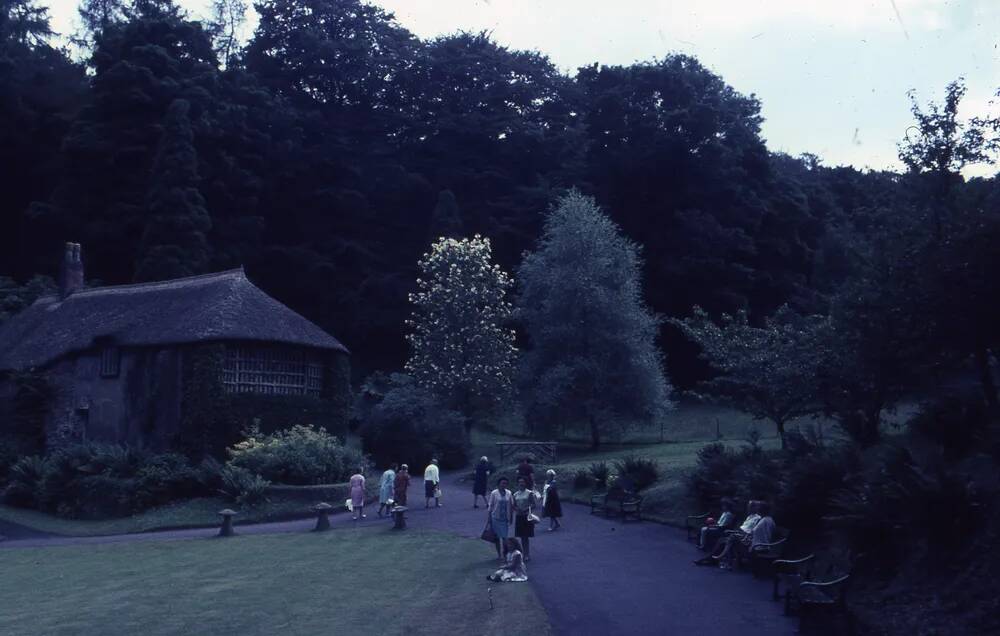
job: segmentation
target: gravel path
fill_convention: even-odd
[[[548,522],[544,519],[531,546],[532,559],[528,566],[529,575],[557,635],[630,635],[698,633],[738,633],[742,636],[795,634],[795,622],[781,615],[780,604],[770,601],[770,585],[745,574],[691,565],[699,554],[678,530],[649,522],[626,524],[593,516],[585,506],[565,504],[562,530],[552,533],[544,532]],[[485,522],[485,509],[472,509],[471,486],[457,481],[457,476],[447,476],[443,486],[445,506],[424,510],[420,480],[416,480],[410,494],[409,527],[448,531],[464,537],[478,537]],[[208,538],[217,534],[217,528],[177,530],[97,537],[55,537],[0,527],[0,532],[9,538],[0,542],[0,549],[8,549]],[[303,532],[313,528],[314,519],[239,526],[236,533],[244,535]],[[365,520],[354,523],[346,513],[331,516],[332,527],[388,528],[390,522],[375,517],[376,505]],[[492,553],[493,547],[483,542],[484,553]]]

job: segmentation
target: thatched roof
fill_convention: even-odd
[[[96,339],[109,338],[119,346],[156,346],[232,340],[270,342],[347,352],[339,341],[308,320],[266,294],[248,280],[242,269],[153,283],[103,287],[78,291],[63,299],[57,296],[45,296],[0,326],[0,370],[21,370],[46,365],[65,355],[92,347]]]

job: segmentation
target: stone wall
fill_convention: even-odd
[[[102,377],[100,371],[100,354],[96,351],[80,353],[58,361],[47,372],[56,391],[46,430],[50,447],[71,441],[92,440],[162,450],[168,447],[177,431],[180,417],[180,355],[176,350],[160,348],[121,349],[119,373],[113,377]]]

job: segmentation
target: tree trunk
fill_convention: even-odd
[[[775,422],[782,450],[786,450],[785,424],[784,420],[776,419]]]
[[[599,425],[595,417],[591,416],[590,418],[591,440],[591,448],[595,450],[599,448],[600,444],[600,434]]]
[[[984,347],[977,347],[975,353],[975,361],[980,377],[981,386],[986,400],[989,406],[995,408],[998,404],[997,390],[990,367],[988,350]]]
[[[880,440],[880,436],[881,408],[878,408],[865,414],[861,439],[861,445],[866,448],[877,444]]]

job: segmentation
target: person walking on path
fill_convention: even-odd
[[[533,475],[534,469],[530,462],[530,458],[526,456],[521,461],[517,468],[517,477],[519,478],[524,477],[526,480],[528,490],[533,489],[534,485]]]
[[[537,493],[529,488],[526,477],[518,477],[518,490],[513,493],[514,521],[514,536],[522,541],[525,561],[530,561],[530,540],[534,535],[534,524],[538,519],[532,513],[532,509],[537,500]]]
[[[364,470],[363,468],[350,478],[350,489],[353,517],[354,520],[358,520],[360,514],[360,518],[367,518],[364,513],[365,495],[365,478],[363,474]]]
[[[496,537],[495,544],[498,560],[503,561],[504,555],[501,550],[502,546],[506,553],[507,541],[511,535],[511,528],[514,512],[512,500],[512,494],[508,489],[509,480],[505,477],[501,477],[497,482],[497,488],[492,491],[487,500],[487,526],[492,529]]]
[[[429,508],[431,499],[435,499],[435,507],[441,507],[440,497],[441,499],[441,494],[439,486],[440,482],[438,463],[438,459],[432,459],[430,463],[425,470],[424,476],[425,490],[425,496],[426,500],[425,507]]]
[[[394,502],[394,483],[396,476],[397,464],[393,463],[383,474],[380,481],[379,500],[380,505],[378,513],[379,518],[383,516],[383,510],[388,511],[392,508],[390,502]]]
[[[562,515],[561,503],[556,482],[556,474],[554,470],[550,469],[546,473],[546,483],[543,490],[542,499],[543,516],[549,518],[550,524],[548,530],[550,532],[557,530],[561,527],[560,519]]]
[[[410,481],[410,477],[407,464],[402,464],[395,477],[393,487],[394,501],[397,506],[407,506],[407,492]]]
[[[483,455],[480,459],[475,468],[473,491],[474,497],[474,508],[478,508],[478,500],[480,496],[484,499],[484,504],[488,504],[487,499],[487,487],[488,479],[492,471],[492,467],[487,457]]]

